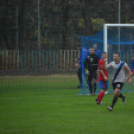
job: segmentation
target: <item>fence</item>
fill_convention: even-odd
[[[0,91],[6,91],[33,90],[39,90],[70,89],[75,89],[78,85],[78,81],[76,73],[77,67],[76,69],[75,63],[75,59],[79,57],[80,55],[80,51],[76,50],[72,50],[68,51],[69,50],[48,51],[42,50],[38,51],[34,51],[30,50],[32,51],[0,51],[0,59],[1,57],[0,64]]]
[[[1,51],[1,65],[0,70],[76,70],[75,63],[75,59],[79,57],[80,55],[80,51],[76,50],[67,50],[49,51],[44,51],[46,50],[38,51],[34,51],[30,50],[32,51]]]
[[[34,51],[30,50],[32,51],[0,51],[0,59],[1,57],[0,64],[0,91],[29,90],[52,90],[57,89],[76,89],[79,83],[76,72],[77,68],[75,66],[75,59],[80,56],[80,52],[76,50],[72,50],[68,51],[69,50],[49,51],[44,51],[46,50],[38,51]],[[129,66],[130,65],[131,57],[130,59],[131,53],[128,51],[121,51],[121,60],[127,62]],[[109,62],[113,60],[113,56],[114,50],[113,52],[112,50],[108,52],[108,58]]]
[[[27,50],[29,51],[1,51],[0,53],[1,61],[0,66],[0,70],[58,70],[76,70],[75,61],[75,59],[79,57],[80,55],[80,51],[76,50],[66,50],[50,51],[40,50],[34,51],[30,50],[32,51]],[[121,60],[124,61],[130,65],[131,55],[129,51],[124,50],[122,51],[121,52]],[[108,60],[111,61],[113,60],[113,55],[114,51],[113,50],[109,50],[108,55]]]

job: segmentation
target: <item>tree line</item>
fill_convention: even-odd
[[[0,44],[0,49],[13,50],[19,49],[20,50],[38,50],[38,24],[40,21],[40,26],[41,50],[47,50],[74,49],[76,48],[76,44],[80,43],[80,39],[75,37],[76,35],[89,36],[94,34],[98,32],[103,28],[103,24],[108,23],[118,23],[118,12],[119,0],[48,0],[5,0],[1,0],[0,3]],[[134,4],[133,0],[121,0],[121,23],[134,23],[134,9],[133,11]],[[38,21],[38,12],[40,9],[40,18]],[[38,1],[40,1],[39,8],[38,7]]]

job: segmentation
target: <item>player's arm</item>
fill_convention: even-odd
[[[103,70],[102,69],[102,64],[103,64],[100,60],[99,64],[99,68],[100,72],[105,80],[106,82],[108,79],[105,74]]]
[[[86,71],[88,68],[88,59],[86,58],[84,62],[84,65]]]
[[[78,59],[75,59],[75,63],[78,62]]]
[[[100,71],[102,75],[106,82],[107,80],[108,82],[108,79],[104,73],[103,69],[102,71],[101,69]]]
[[[102,68],[103,70],[107,70],[111,68],[112,70],[114,67],[112,62],[106,65],[106,63],[107,59],[104,59],[103,61]]]
[[[107,59],[104,59],[102,64],[102,68],[103,70],[107,70],[106,67],[106,63]]]
[[[131,77],[128,79],[129,84],[130,83],[132,83],[132,81]],[[128,71],[128,75],[131,76],[131,73],[130,68]]]
[[[88,70],[88,58],[86,58],[84,62],[85,71],[88,76],[89,71]]]
[[[131,73],[126,79],[127,82],[134,74],[132,71]]]
[[[131,79],[132,74],[130,68],[127,66],[127,64],[125,63],[125,68],[128,71],[128,77],[126,79],[129,83],[132,83],[132,79]],[[128,78],[128,77],[130,77]]]
[[[131,71],[128,72],[129,76],[126,78],[126,82],[127,81],[130,82],[128,81],[132,82],[132,79],[131,78],[134,74],[134,68],[132,73]]]
[[[75,63],[79,61],[80,59],[81,61],[81,57],[78,57],[80,58],[75,59]]]

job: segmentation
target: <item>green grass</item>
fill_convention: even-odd
[[[69,89],[76,88],[78,85],[78,80],[76,75],[69,76],[67,75],[51,75],[49,76],[4,76],[0,77],[0,90],[4,91],[25,90],[49,90],[53,89],[51,90],[64,89]]]
[[[113,111],[111,113],[105,108],[110,105],[112,100],[113,94],[106,95],[103,100],[104,105],[99,106],[95,102],[95,96],[87,96],[89,95],[81,96],[75,94],[80,90],[72,90],[38,91],[30,91],[24,90],[26,91],[12,92],[4,93],[0,94],[0,133],[3,134],[62,134],[99,134],[129,134],[133,134],[133,117],[134,109],[133,104],[134,98],[133,100],[134,92],[126,93],[127,99],[127,103],[124,107],[120,99],[118,101]]]
[[[133,119],[134,109],[133,105],[134,99],[134,92],[122,93],[127,96],[127,104],[123,106],[121,99],[119,98],[117,103],[114,108],[112,112],[108,112],[107,107],[112,103],[113,94],[109,94],[104,97],[103,102],[104,104],[100,106],[95,103],[95,96],[81,95],[75,95],[81,90],[75,88],[78,84],[77,76],[68,77],[68,76],[44,77],[32,77],[28,76],[24,77],[19,77],[0,77],[0,134],[64,134],[125,134],[133,134]],[[133,84],[129,88],[133,89]],[[126,87],[128,86],[126,83]]]

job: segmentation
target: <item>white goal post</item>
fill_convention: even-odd
[[[134,24],[104,24],[104,25],[103,29],[104,28],[103,33],[104,35],[103,36],[104,40],[103,38],[104,42],[104,43],[103,47],[105,48],[103,48],[106,53],[107,51],[107,42],[108,44],[107,40],[108,34],[107,36],[107,31],[108,27],[134,27]],[[120,32],[119,31],[119,33],[120,33]],[[120,36],[120,35],[119,34],[119,36]]]

